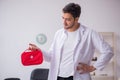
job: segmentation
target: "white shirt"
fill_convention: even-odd
[[[72,32],[67,32],[67,37],[64,43],[62,54],[61,59],[59,71],[58,75],[61,77],[66,77],[73,76],[74,72],[74,61],[73,63],[74,50],[77,39],[76,39],[78,31],[77,29],[76,31]]]

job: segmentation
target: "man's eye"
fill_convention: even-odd
[[[69,21],[71,21],[71,19],[70,18],[66,18],[62,17],[62,19]]]
[[[66,19],[67,21],[71,21],[71,19]]]

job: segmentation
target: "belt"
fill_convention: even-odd
[[[73,80],[73,76],[67,77],[62,77],[58,76],[57,79],[58,80]]]

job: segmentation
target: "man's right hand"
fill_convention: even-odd
[[[34,44],[29,43],[29,50],[39,50],[41,49]]]

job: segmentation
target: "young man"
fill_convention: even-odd
[[[45,60],[50,62],[50,67],[48,80],[91,80],[90,73],[91,72],[97,69],[99,70],[103,69],[105,65],[109,62],[113,55],[113,52],[111,48],[103,39],[98,33],[84,26],[78,22],[81,12],[81,8],[78,4],[72,3],[68,3],[63,9],[63,17],[62,15],[64,27],[56,32],[53,43],[52,44],[49,51],[47,52],[42,50]],[[95,64],[91,65],[90,64],[91,60],[93,57],[95,49],[99,50],[101,54],[101,55],[98,59]],[[29,44],[31,50],[37,50],[35,49],[41,50],[34,44]]]

